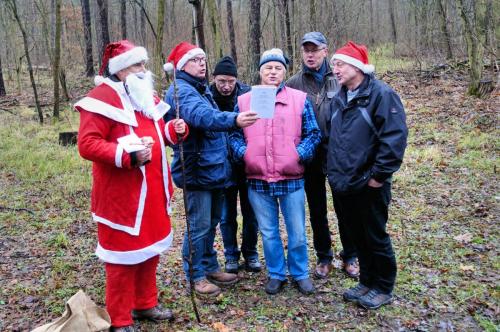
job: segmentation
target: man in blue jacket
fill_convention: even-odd
[[[225,271],[229,273],[238,273],[240,255],[242,255],[245,261],[245,270],[252,272],[260,272],[262,267],[259,261],[257,249],[258,231],[258,225],[252,208],[248,199],[248,189],[246,183],[246,177],[243,164],[237,163],[233,161],[231,164],[233,173],[232,180],[224,192],[225,199],[220,227],[224,245],[224,253],[226,260],[225,267]],[[237,79],[238,74],[236,65],[233,59],[229,56],[224,56],[215,66],[213,74],[213,82],[210,87],[212,93],[215,101],[220,111],[227,112],[233,112],[238,96],[250,91],[251,88]],[[238,246],[237,233],[238,226],[237,219],[237,208],[238,192],[240,197],[240,206],[243,219],[241,251]]]
[[[327,172],[330,185],[343,219],[346,223],[348,232],[355,244],[360,267],[359,284],[345,292],[343,296],[346,301],[354,302],[367,309],[375,309],[391,302],[397,269],[395,256],[389,235],[386,231],[388,216],[388,207],[391,197],[391,176],[400,168],[406,146],[408,133],[404,109],[399,97],[393,89],[373,76],[374,68],[368,61],[368,52],[365,46],[349,42],[345,46],[337,50],[331,59],[334,74],[342,87],[332,102],[331,108],[326,120],[327,125],[324,133],[328,139]]]
[[[187,218],[190,223],[192,238],[192,277],[189,271],[189,244],[186,233],[182,250],[184,270],[188,280],[193,280],[195,290],[199,295],[217,296],[221,291],[218,285],[229,285],[237,282],[237,275],[221,272],[217,260],[217,254],[213,247],[216,228],[221,218],[223,203],[223,191],[231,177],[231,168],[228,156],[228,148],[226,131],[251,125],[257,120],[257,113],[245,114],[237,114],[233,112],[220,112],[210,92],[206,79],[206,56],[204,51],[196,46],[186,42],[181,42],[170,52],[165,69],[173,65],[176,71],[176,78],[180,116],[190,126],[190,137],[184,142],[185,174],[187,205]],[[179,149],[175,146],[172,167],[172,175],[175,185],[181,188],[183,183]],[[168,89],[165,99],[172,107],[166,115],[166,119],[175,118],[176,101],[173,84]]]

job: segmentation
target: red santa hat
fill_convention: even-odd
[[[368,53],[367,47],[365,45],[357,44],[351,41],[349,41],[346,45],[338,49],[332,57],[331,61],[337,59],[356,67],[366,74],[373,73],[375,69],[373,65],[369,64]]]
[[[191,44],[187,42],[183,41],[175,46],[172,50],[170,54],[167,59],[167,63],[164,66],[164,70],[167,72],[172,71],[174,66],[177,70],[181,70],[184,66],[189,60],[201,55],[202,56],[206,56],[205,52],[200,48],[195,45]]]
[[[102,57],[102,65],[99,71],[99,76],[94,77],[96,85],[100,84],[104,78],[102,76],[107,66],[109,72],[111,75],[115,74],[121,70],[140,62],[148,60],[148,55],[145,48],[136,46],[128,40],[123,40],[114,42],[107,45]]]

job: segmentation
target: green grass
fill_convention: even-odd
[[[414,67],[415,62],[411,59],[407,58],[395,58],[393,52],[393,47],[390,45],[382,45],[369,50],[369,59],[370,63],[374,65],[375,69],[378,74],[382,74],[388,71],[398,71],[408,69]]]

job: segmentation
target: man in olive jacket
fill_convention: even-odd
[[[308,32],[303,36],[301,44],[303,65],[302,69],[287,81],[287,86],[306,92],[309,100],[313,106],[314,112],[319,126],[322,130],[325,126],[321,119],[320,114],[328,111],[333,97],[338,90],[339,86],[331,70],[327,59],[328,53],[327,40],[321,32]],[[306,165],[305,174],[305,190],[309,207],[310,219],[313,232],[313,242],[317,257],[317,265],[314,273],[317,278],[327,278],[332,269],[332,261],[333,257],[332,244],[328,222],[327,211],[326,175],[324,169],[326,162],[327,141],[322,140],[322,144],[318,148],[313,159],[310,164]],[[359,268],[356,262],[356,253],[354,245],[345,231],[345,227],[338,216],[339,233],[343,249],[340,254],[344,264],[344,271],[351,277],[356,278],[359,272]]]

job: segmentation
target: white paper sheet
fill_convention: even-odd
[[[277,88],[273,86],[258,85],[252,87],[251,94],[251,98],[250,109],[258,114],[258,118],[273,118],[274,114],[276,97]]]
[[[118,142],[123,148],[127,153],[129,153],[142,150],[146,148],[142,143],[141,139],[134,133],[121,137],[117,139]]]

